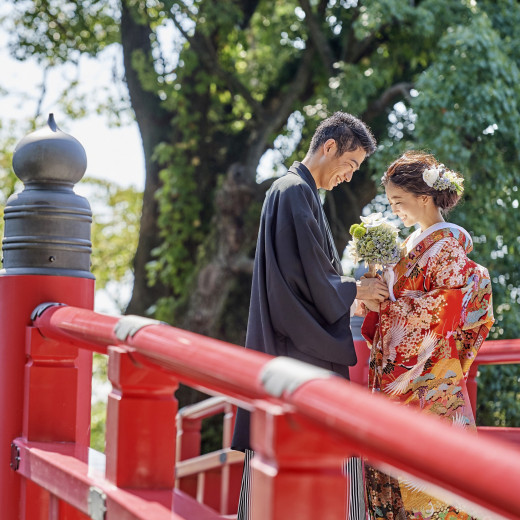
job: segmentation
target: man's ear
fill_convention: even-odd
[[[335,140],[331,138],[324,143],[323,147],[324,155],[335,155],[337,150],[337,145]]]

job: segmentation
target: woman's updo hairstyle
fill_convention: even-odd
[[[431,155],[420,151],[407,151],[391,164],[383,176],[381,182],[383,186],[387,186],[390,182],[394,185],[417,196],[423,195],[427,195],[431,196],[435,205],[444,213],[446,213],[456,206],[462,195],[463,177],[458,173],[451,170],[448,170]],[[441,177],[447,171],[451,179],[455,180],[457,186],[452,182],[445,182],[445,186],[439,187],[438,183],[435,188],[430,185],[424,180],[423,175],[426,170],[436,170],[441,173]]]

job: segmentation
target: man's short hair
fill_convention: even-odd
[[[340,112],[336,112],[331,116],[322,121],[318,126],[312,138],[309,149],[310,154],[314,154],[318,149],[322,145],[329,139],[335,139],[337,146],[337,156],[341,156],[346,152],[355,150],[361,147],[366,153],[367,157],[373,153],[376,149],[377,143],[368,126],[358,118],[348,113]]]

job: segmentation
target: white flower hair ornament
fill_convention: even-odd
[[[453,171],[447,169],[442,164],[437,167],[425,169],[423,172],[423,179],[426,184],[434,189],[439,191],[448,190],[455,191],[460,197],[464,190],[461,181]]]

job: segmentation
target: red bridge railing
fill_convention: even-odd
[[[518,518],[518,491],[520,487],[520,448],[504,439],[519,440],[515,429],[492,430],[493,436],[471,434],[392,403],[356,385],[313,367],[285,358],[274,358],[139,317],[112,317],[93,312],[94,278],[90,271],[90,205],[72,190],[87,168],[85,150],[75,139],[60,131],[51,114],[47,128],[24,137],[15,150],[12,166],[26,188],[9,199],[4,212],[3,268],[0,274],[0,511],[1,520],[204,520],[235,518],[241,455],[228,449],[234,406],[245,407],[252,411],[253,475],[253,520],[345,518],[347,479],[342,470],[346,456],[361,456],[384,470],[408,474],[432,484],[438,494],[461,497],[479,514]],[[92,351],[108,355],[108,375],[112,386],[107,408],[105,455],[89,450]],[[222,450],[200,457],[196,446],[202,417],[223,411],[225,422]],[[520,362],[519,341],[485,343],[476,363]],[[178,412],[175,391],[181,382],[223,399]],[[214,486],[212,469],[219,468],[220,494],[211,508],[204,505],[206,488]],[[366,368],[361,365],[352,372],[362,380]],[[474,401],[476,366],[471,375]],[[41,304],[56,301],[66,304]]]
[[[512,339],[510,340],[489,340],[485,342],[480,349],[476,359],[470,370],[468,378],[468,390],[473,409],[477,410],[477,376],[479,367],[485,365],[520,364],[520,339]],[[494,438],[500,438],[514,443],[520,448],[520,428],[507,427],[479,426],[478,429],[479,433],[493,434]]]
[[[57,431],[55,439],[38,439],[39,432],[55,430],[58,402],[45,404],[42,394],[53,383],[31,375],[39,364],[28,361],[28,392],[46,412],[31,406],[24,407],[24,424],[34,426],[14,441],[19,474],[25,479],[27,511],[34,500],[49,504],[48,515],[54,504],[66,502],[84,515],[71,518],[138,519],[223,518],[210,510],[195,505],[179,492],[173,492],[175,473],[176,402],[172,394],[180,381],[215,395],[225,395],[234,403],[252,409],[252,435],[256,454],[253,466],[253,520],[266,520],[293,517],[301,519],[344,518],[346,479],[341,470],[345,457],[357,454],[367,458],[374,466],[396,468],[505,518],[518,518],[518,492],[520,481],[520,451],[513,444],[461,431],[432,418],[395,405],[335,376],[327,377],[315,368],[282,358],[274,358],[142,318],[105,316],[85,309],[63,306],[41,307],[28,334],[29,355],[37,351],[40,361],[46,351],[54,364],[78,348],[109,354],[109,376],[114,388],[108,399],[105,474],[88,465],[84,453],[77,453],[74,443],[62,443]],[[60,369],[66,374],[71,364],[62,362]]]

